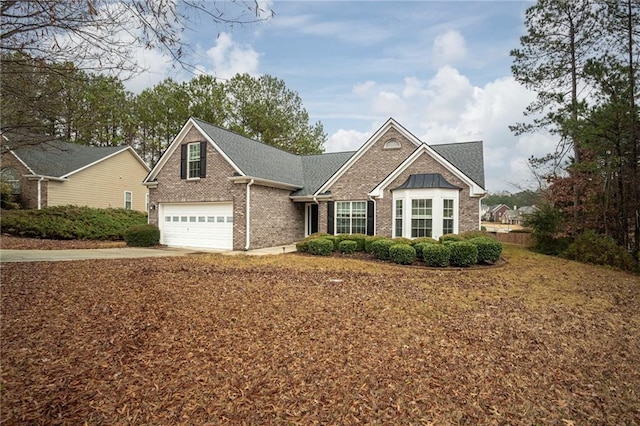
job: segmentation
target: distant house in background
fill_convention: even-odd
[[[539,209],[535,206],[523,206],[518,209],[515,205],[513,209],[509,209],[503,214],[501,222],[504,224],[518,225],[522,225],[528,215],[535,213]]]
[[[508,206],[504,204],[500,204],[496,205],[492,205],[488,206],[481,220],[492,222],[502,222],[504,214],[509,210]]]
[[[12,146],[11,135],[3,134],[2,139],[3,146],[0,161],[0,176],[4,182],[10,183],[23,208],[35,209],[68,204],[101,208],[123,208],[147,212],[148,192],[142,182],[150,169],[130,146],[105,147],[96,147],[73,144],[55,140],[28,143],[23,141]]]

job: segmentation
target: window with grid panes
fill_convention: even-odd
[[[424,237],[431,237],[433,228],[432,225],[432,199],[412,199],[411,222],[411,238]]]
[[[338,201],[336,204],[336,234],[355,234],[357,233],[366,234],[366,201]]]

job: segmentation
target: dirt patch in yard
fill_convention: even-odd
[[[2,265],[2,302],[1,424],[548,424],[640,424],[640,279],[636,276],[533,254],[516,248],[506,248],[509,263],[501,268],[454,273],[404,268],[352,259],[310,257],[293,254],[266,257],[202,255],[180,258],[110,260]]]

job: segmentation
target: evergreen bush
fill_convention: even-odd
[[[371,244],[371,252],[377,259],[384,260],[389,260],[389,248],[397,243],[392,240],[384,238],[375,240]]]
[[[357,242],[353,240],[349,240],[345,239],[338,244],[338,250],[343,253],[346,254],[352,254],[356,251],[357,251],[358,244]]]
[[[600,265],[607,265],[626,270],[633,270],[634,265],[633,256],[622,247],[617,244],[611,237],[599,235],[592,230],[586,230],[573,241],[566,250],[562,253],[563,257],[585,263]]]
[[[143,224],[141,225],[136,225],[132,226],[125,231],[124,239],[128,247],[151,247],[159,244],[160,236],[160,232],[157,226],[150,224]]]
[[[365,252],[372,254],[372,243],[378,240],[385,239],[385,237],[379,236],[367,236],[365,239]]]
[[[471,266],[478,263],[478,249],[473,243],[466,241],[459,241],[455,242],[451,242],[448,246],[450,253],[450,264],[454,266],[463,267]]]
[[[389,247],[389,257],[391,261],[397,264],[406,265],[410,265],[414,263],[416,259],[416,251],[411,245],[407,244],[395,244]]]
[[[318,255],[329,256],[333,252],[334,248],[334,244],[332,240],[325,237],[319,238],[313,238],[309,240],[307,246],[308,252],[314,255]]]
[[[4,211],[0,219],[0,225],[4,233],[19,236],[37,238],[55,239],[108,240],[122,240],[127,229],[133,226],[147,223],[147,214],[137,211],[121,209],[100,209],[81,206],[68,205],[43,208],[39,210],[24,210]]]
[[[365,251],[365,241],[367,237],[366,235],[362,234],[345,234],[343,235],[342,236],[342,241],[348,240],[351,241],[355,241],[357,245],[355,250],[361,252]]]
[[[492,238],[486,237],[478,237],[467,240],[472,243],[477,247],[478,253],[478,263],[487,263],[492,264],[496,263],[499,259],[503,249],[502,244],[498,241]]]
[[[421,244],[422,250],[422,258],[427,266],[432,267],[445,267],[449,266],[450,258],[450,250],[448,246],[440,244]]]
[[[465,239],[461,236],[457,234],[447,234],[440,236],[439,240],[441,242],[439,243],[455,242],[464,241]]]

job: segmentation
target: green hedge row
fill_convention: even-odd
[[[135,211],[122,209],[101,209],[69,205],[44,208],[40,210],[19,210],[3,211],[0,221],[0,225],[3,233],[18,236],[36,238],[69,240],[70,239],[93,240],[123,240],[125,233],[131,226],[147,224],[147,214]]]
[[[442,236],[438,241],[431,238],[417,238],[412,240],[404,238],[396,238],[392,239],[379,236],[349,235],[340,235],[334,236],[322,233],[314,234],[296,244],[298,251],[321,255],[329,255],[336,250],[346,254],[350,254],[359,251],[365,251],[378,259],[405,265],[413,264],[418,259],[422,259],[427,266],[434,267],[445,267],[449,266],[466,267],[481,263],[493,264],[498,261],[502,252],[502,244],[492,235],[482,231],[472,231],[460,235],[450,234]]]

